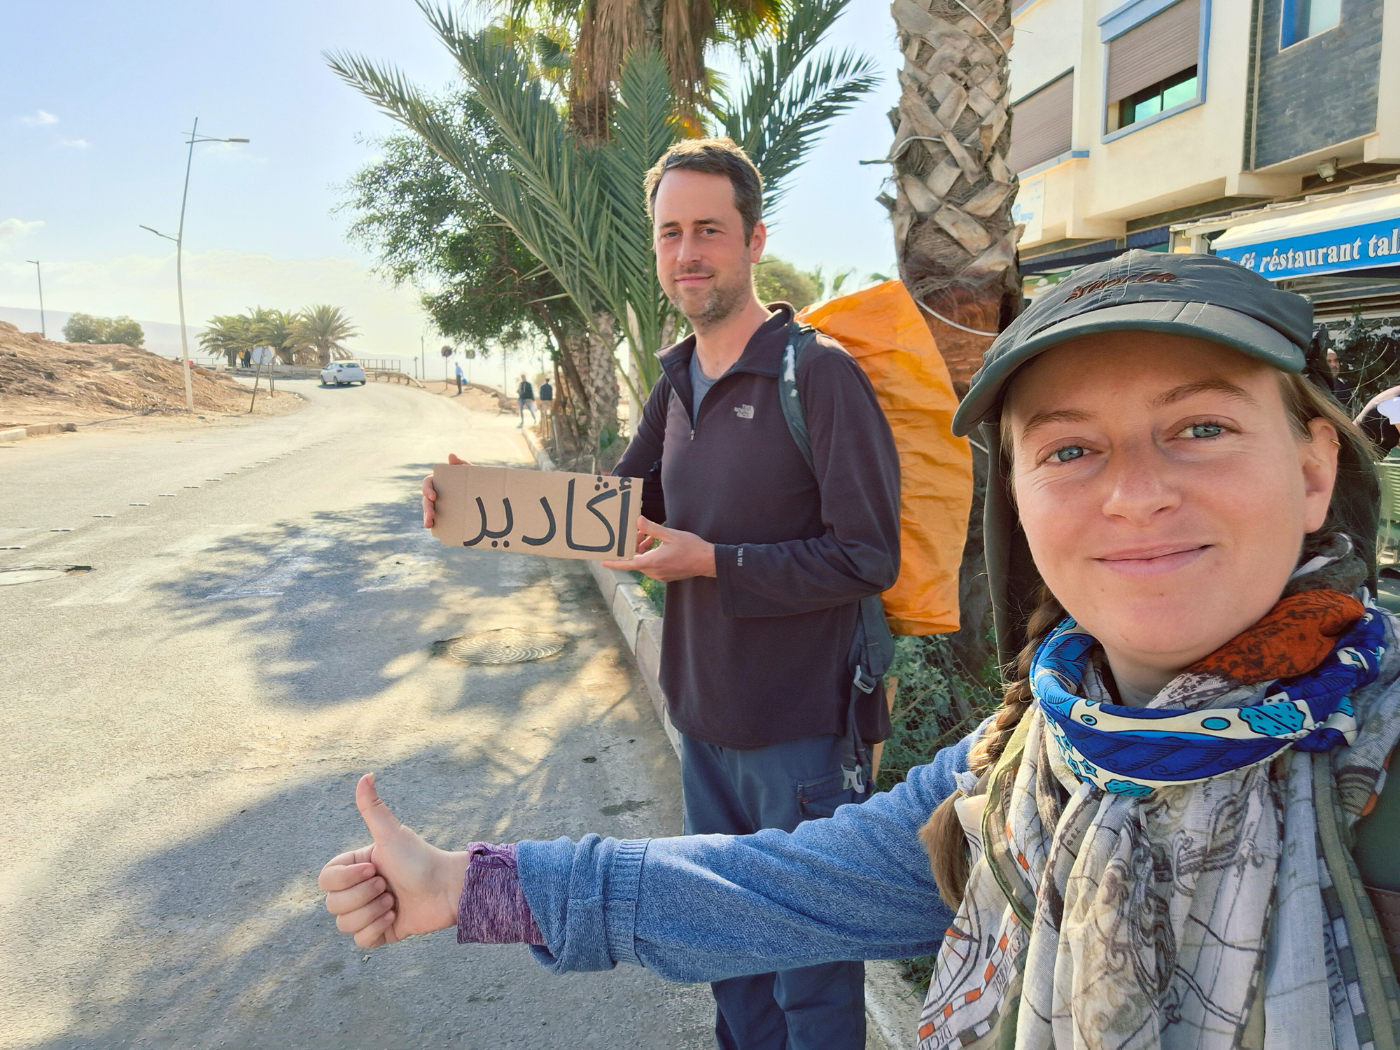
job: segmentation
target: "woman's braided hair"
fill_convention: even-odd
[[[968,753],[969,772],[980,776],[993,766],[1001,756],[1033,698],[1029,677],[1031,662],[1038,647],[1067,613],[1044,583],[1040,583],[1038,603],[1027,622],[1026,642],[1012,666],[1002,672],[1006,682],[1002,705]],[[1320,417],[1331,423],[1345,452],[1344,460],[1367,472],[1369,484],[1376,484],[1370,466],[1377,458],[1374,446],[1331,396],[1300,374],[1280,373],[1284,405],[1297,436],[1310,439],[1309,422]],[[919,834],[929,854],[932,872],[943,901],[955,912],[960,906],[970,871],[965,836],[953,804],[963,794],[956,790],[935,809]],[[1355,498],[1356,480],[1346,478],[1341,467],[1324,531],[1343,527],[1341,511],[1346,500]],[[1374,551],[1374,536],[1352,536],[1353,543],[1364,555]],[[1003,430],[1003,458],[1011,463],[1010,433]]]

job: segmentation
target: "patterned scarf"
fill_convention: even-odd
[[[1114,703],[1094,639],[1067,620],[1041,646],[1031,667],[1034,702],[996,765],[954,802],[972,850],[972,869],[958,915],[945,937],[919,1026],[920,1050],[973,1047],[1025,1050],[1298,1050],[1400,1048],[1400,1005],[1384,942],[1348,851],[1350,828],[1383,784],[1385,760],[1400,737],[1400,659],[1395,618],[1354,598],[1365,570],[1344,539],[1336,538],[1302,566],[1275,609],[1259,623],[1173,680],[1143,709]]]

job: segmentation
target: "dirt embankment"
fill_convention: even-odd
[[[84,422],[121,417],[186,419],[184,381],[180,363],[125,345],[68,344],[50,341],[35,333],[23,333],[11,324],[0,322],[0,427],[64,421]],[[201,367],[193,367],[191,373],[195,412],[209,417],[248,413],[251,390],[228,377]],[[260,386],[255,415],[273,415],[291,411],[302,402],[296,395],[280,390],[274,400],[267,397],[265,380]]]

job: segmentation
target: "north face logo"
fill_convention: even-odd
[[[746,404],[740,405],[734,407],[734,411],[737,417],[741,419],[754,419],[754,406]]]

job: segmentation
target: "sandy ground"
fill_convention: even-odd
[[[253,417],[277,416],[298,409],[303,402],[285,386],[270,398],[264,378],[255,401],[249,387],[228,376],[198,366],[190,370],[196,415],[192,420],[185,409],[184,376],[179,362],[123,345],[68,344],[48,340],[36,333],[22,333],[13,325],[0,322],[0,428],[61,421],[116,429],[180,427],[223,422],[230,417]]]

